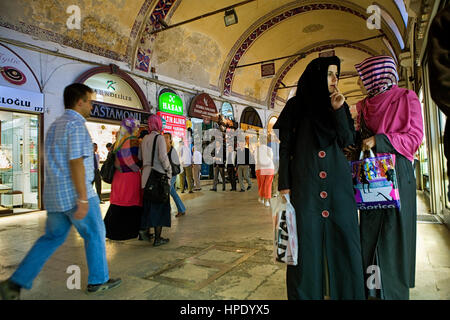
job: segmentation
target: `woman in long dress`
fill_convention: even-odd
[[[274,177],[274,173],[273,152],[271,148],[266,145],[266,136],[260,135],[258,145],[255,150],[255,168],[257,180],[259,197],[258,201],[267,207],[271,206],[270,205],[270,201],[272,193],[272,182]]]
[[[415,286],[416,232],[417,211],[416,206],[416,180],[414,175],[413,164],[414,155],[420,146],[423,136],[423,126],[420,101],[414,92],[397,86],[398,77],[395,62],[390,56],[378,56],[369,58],[355,66],[360,76],[359,82],[362,90],[368,95],[366,99],[357,103],[357,124],[363,123],[360,117],[364,116],[364,127],[362,139],[362,148],[368,150],[372,148],[377,153],[390,153],[395,155],[395,167],[400,197],[401,209],[391,209],[364,210],[360,212],[361,243],[364,262],[364,267],[376,266],[380,273],[378,280],[380,284],[367,292],[368,298],[389,299],[401,300],[409,298],[409,289]]]
[[[336,57],[316,58],[309,63],[299,80],[296,96],[290,99],[283,110],[274,128],[279,130],[280,146],[280,159],[278,189],[282,195],[290,193],[291,202],[296,212],[298,240],[298,266],[287,266],[287,287],[289,299],[364,299],[364,280],[356,203],[354,196],[351,171],[343,150],[354,143],[354,130],[348,106],[337,88],[340,69],[340,60]]]
[[[161,134],[162,130],[162,119],[157,115],[150,115],[148,122],[149,130],[150,134],[146,135],[142,141],[139,153],[143,163],[141,187],[144,188],[152,170],[155,170],[161,173],[165,173],[170,181],[171,177],[171,165],[167,153],[167,148],[165,140]],[[170,198],[168,198],[166,203],[156,203],[148,199],[144,195],[143,202],[143,211],[140,229],[139,233],[142,238],[146,240],[150,240],[150,228],[154,228],[155,232],[154,246],[159,246],[167,243],[170,239],[161,237],[162,227],[171,227],[170,204]],[[152,156],[153,146],[156,142],[154,158]],[[152,164],[152,157],[153,159],[153,167]]]
[[[116,151],[115,162],[115,168],[116,168],[111,186],[110,205],[104,220],[106,231],[106,238],[113,240],[125,240],[137,237],[141,218],[142,208],[142,197],[140,185],[141,179],[140,165],[141,161],[138,159],[139,145],[137,134],[140,125],[139,121],[132,118],[127,118],[122,121],[118,137],[112,149]]]

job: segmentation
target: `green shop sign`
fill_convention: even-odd
[[[177,95],[170,92],[164,92],[166,93],[162,93],[159,97],[159,110],[163,112],[170,113],[170,114],[183,115],[183,103],[180,97],[177,96]]]

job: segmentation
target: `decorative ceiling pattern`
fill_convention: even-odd
[[[278,89],[282,84],[283,80],[286,75],[303,57],[299,55],[298,57],[292,58],[288,61],[287,61],[283,67],[281,67],[279,73],[275,77],[276,81],[273,81],[270,91],[271,92],[270,99],[270,107],[272,108],[274,107],[276,96],[277,98]],[[317,52],[325,51],[333,48],[334,45],[343,41],[332,41],[335,43],[319,46],[309,50],[302,50],[301,53],[308,55]],[[369,56],[373,56],[379,54],[374,51],[363,46],[359,45],[345,45],[345,44],[341,46],[343,47],[361,51],[368,54]],[[341,77],[346,75],[342,72],[341,72]]]
[[[333,45],[362,39],[376,35],[384,35],[384,38],[348,45],[335,50],[344,63],[343,74],[352,74],[354,61],[376,54],[388,54],[397,59],[405,40],[407,17],[403,1],[399,0],[325,0],[321,1],[303,0],[258,0],[235,8],[239,23],[228,27],[224,27],[223,12],[154,35],[150,32],[163,28],[160,21],[171,25],[241,2],[240,0],[17,0],[13,1],[0,1],[0,26],[30,35],[41,40],[49,41],[119,61],[128,63],[130,68],[144,74],[155,73],[200,86],[216,90],[225,95],[237,97],[273,108],[282,105],[288,99],[290,90],[278,90],[285,83],[292,87],[308,63],[317,53],[330,49]],[[291,56],[300,52],[308,54],[308,58],[292,57],[275,62],[276,74],[271,78],[262,78],[258,65],[247,68],[237,68],[241,65],[284,56]],[[69,15],[66,9],[75,3],[81,10],[81,29],[70,30],[66,25]],[[379,30],[369,30],[365,23],[371,14],[366,9],[375,4],[381,8],[381,24]],[[339,84],[341,90],[357,96],[359,90],[354,80]]]

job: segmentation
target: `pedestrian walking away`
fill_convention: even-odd
[[[258,184],[259,202],[263,204],[267,207],[271,206],[270,205],[270,201],[272,194],[272,183],[274,175],[274,171],[273,154],[272,149],[266,145],[266,135],[260,135],[258,145],[255,151],[255,157],[256,163],[255,165],[257,181]]]
[[[193,148],[193,171],[194,187],[194,191],[200,191],[201,189],[200,176],[201,172],[202,160],[202,156],[201,152],[194,147]]]
[[[237,150],[237,166],[238,176],[240,187],[240,192],[244,192],[250,190],[252,186],[252,182],[250,178],[250,163],[252,162],[252,158],[249,149],[245,147],[245,142],[240,141]],[[244,182],[244,178],[248,185],[245,190]]]
[[[231,187],[230,191],[236,191],[236,172],[237,154],[232,145],[230,143],[227,147],[226,162],[227,173],[229,181],[230,181]]]
[[[167,147],[165,139],[161,134],[162,130],[162,121],[160,116],[156,115],[151,115],[148,120],[149,134],[144,137],[139,152],[139,157],[143,162],[142,176],[141,183],[141,188],[144,189],[151,172],[153,170],[166,175],[168,179],[167,183],[169,183],[171,176],[171,165],[167,153]],[[171,227],[170,202],[170,196],[165,203],[154,202],[143,195],[143,210],[139,234],[141,239],[151,241],[150,228],[154,228],[155,233],[153,246],[159,246],[168,243],[170,239],[161,237],[162,227]],[[154,149],[154,144],[156,144]]]
[[[98,146],[95,142],[93,145],[94,151],[94,179],[93,183],[95,184],[95,189],[96,187],[97,194],[100,200],[100,203],[103,204],[104,202],[102,199],[102,181],[100,173],[99,162]]]
[[[38,239],[11,277],[0,284],[0,299],[20,299],[20,288],[31,289],[33,281],[38,275],[46,262],[51,256],[65,241],[73,224],[85,242],[85,249],[87,264],[89,270],[87,292],[93,293],[110,289],[121,285],[121,279],[110,279],[106,255],[105,242],[105,229],[100,210],[99,199],[92,186],[94,175],[93,143],[85,124],[92,108],[91,101],[93,90],[85,85],[76,83],[65,87],[64,94],[65,113],[51,124],[47,132],[45,141],[46,177],[43,199],[47,211],[46,230],[44,235]]]
[[[215,144],[214,155],[213,159],[214,163],[213,165],[214,169],[214,174],[213,187],[210,191],[217,191],[217,185],[219,181],[219,174],[220,174],[222,182],[222,191],[225,191],[226,187],[225,168],[225,149],[222,143],[216,140]]]
[[[184,143],[182,139],[180,142],[180,148],[181,164],[183,167],[182,173],[180,174],[181,184],[181,193],[184,193],[185,189],[185,184],[184,182],[186,178],[189,193],[193,193],[194,184],[192,162],[192,154],[190,148],[186,145]]]
[[[167,132],[163,134],[165,139],[167,150],[167,155],[169,159],[171,165],[172,171],[172,176],[170,182],[170,193],[176,205],[178,213],[175,217],[179,217],[185,215],[186,209],[184,204],[178,194],[175,185],[178,173],[181,169],[180,168],[180,163],[177,151],[173,146],[173,142],[171,133]]]

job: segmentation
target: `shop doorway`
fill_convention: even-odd
[[[37,115],[6,111],[0,111],[0,215],[22,213],[39,209],[39,116]]]
[[[101,168],[108,155],[108,150],[106,146],[109,142],[110,143],[114,144],[116,140],[116,134],[120,129],[120,125],[102,123],[87,121],[86,126],[91,136],[93,143],[96,143],[98,147],[98,150],[100,166],[99,167]],[[102,179],[102,191],[101,189],[103,199],[108,198],[111,191],[111,184],[106,183]]]

